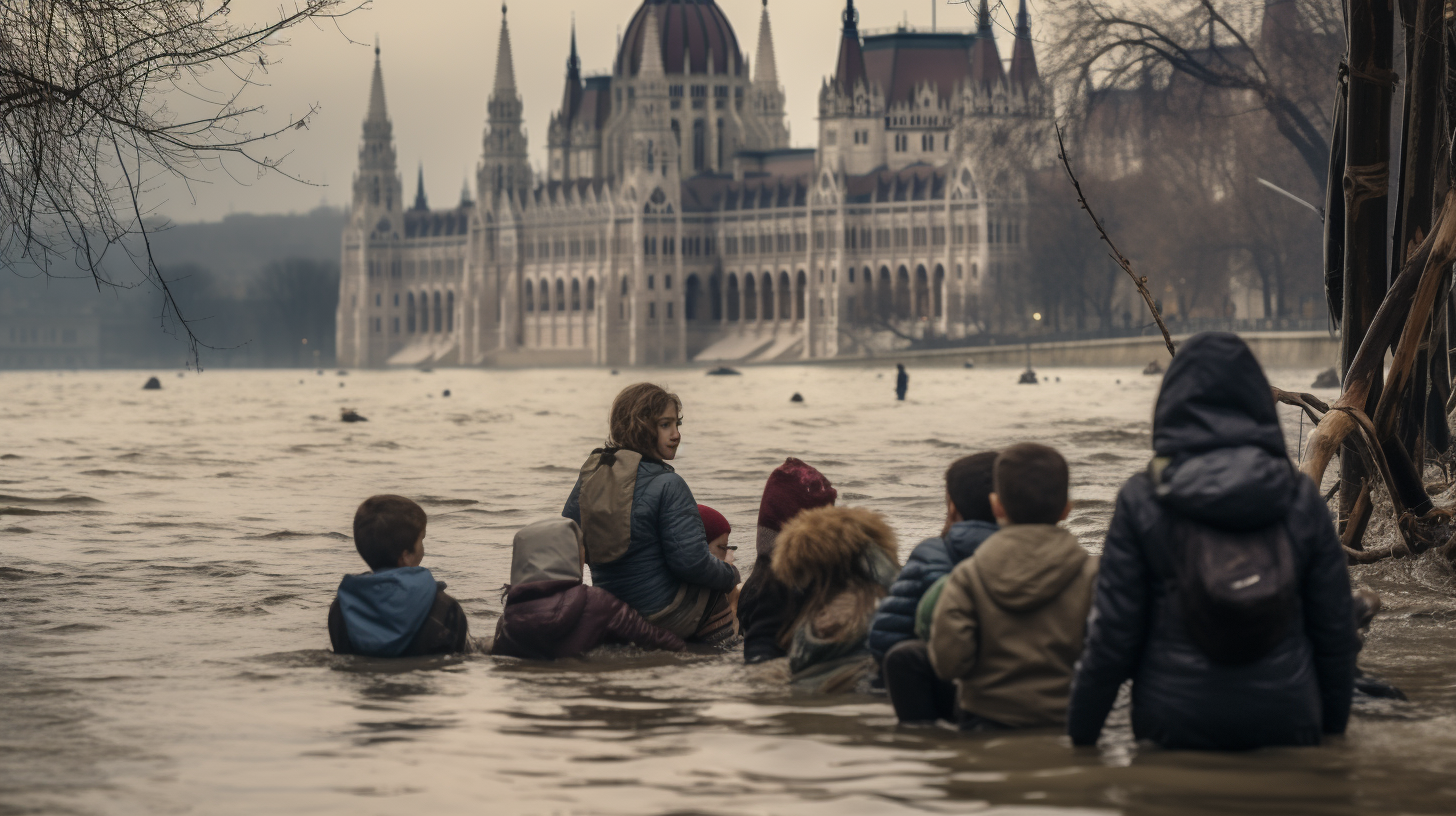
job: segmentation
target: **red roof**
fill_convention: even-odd
[[[656,13],[662,40],[664,70],[669,74],[706,74],[708,54],[711,49],[715,73],[741,75],[744,61],[733,28],[714,0],[645,0],[628,25],[616,63],[616,74],[635,76],[640,69],[646,30],[646,13]]]
[[[886,104],[892,105],[911,99],[914,87],[926,81],[937,83],[940,98],[950,98],[956,85],[972,76],[971,49],[974,36],[965,34],[901,32],[891,34],[866,37],[863,50],[865,66],[871,82],[878,84],[885,95]]]

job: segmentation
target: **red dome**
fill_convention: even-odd
[[[645,0],[628,25],[616,62],[616,75],[636,76],[640,68],[646,31],[646,14],[655,13],[662,41],[664,69],[669,74],[708,74],[707,58],[711,50],[714,73],[741,75],[744,61],[733,28],[714,0]]]

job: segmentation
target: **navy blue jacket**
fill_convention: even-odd
[[[614,562],[590,565],[592,584],[607,590],[643,616],[654,614],[669,605],[682,584],[703,586],[715,591],[730,592],[740,579],[737,569],[711,555],[697,503],[685,481],[663,462],[644,458],[639,466],[634,491],[631,525],[631,541],[626,553]],[[578,479],[561,514],[579,523],[581,519],[579,500],[581,483]]]
[[[1085,648],[1072,686],[1067,725],[1074,744],[1094,744],[1123,682],[1131,678],[1133,735],[1173,749],[1248,749],[1267,745],[1316,745],[1324,734],[1344,733],[1350,711],[1357,646],[1346,560],[1328,510],[1316,486],[1290,463],[1267,380],[1245,344],[1232,334],[1204,334],[1185,342],[1167,373],[1154,416],[1154,453],[1170,460],[1156,485],[1148,472],[1132,477],[1120,491],[1103,552]],[[1171,593],[1171,552],[1180,542],[1167,540],[1171,513],[1226,531],[1249,531],[1283,523],[1291,545],[1301,598],[1299,614],[1285,639],[1267,655],[1249,665],[1214,664],[1189,638],[1178,603]]]
[[[868,647],[877,660],[882,660],[886,652],[897,643],[914,637],[914,626],[917,607],[926,590],[937,580],[948,573],[961,561],[971,556],[985,539],[999,530],[996,524],[977,520],[956,522],[945,538],[938,537],[926,539],[913,549],[886,597],[880,603],[869,630]]]

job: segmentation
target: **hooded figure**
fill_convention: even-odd
[[[823,691],[841,689],[875,669],[865,641],[877,605],[899,573],[896,538],[883,517],[866,509],[822,507],[799,513],[778,535],[771,562],[773,575],[800,598],[788,635],[789,668],[796,680],[812,677]],[[852,680],[839,676],[844,668],[854,675]]]
[[[1186,341],[1167,371],[1154,413],[1154,462],[1148,470],[1131,478],[1120,492],[1105,544],[1085,650],[1075,678],[1068,715],[1068,730],[1075,744],[1094,745],[1123,681],[1132,679],[1132,724],[1135,737],[1182,749],[1247,749],[1271,745],[1314,745],[1326,734],[1344,733],[1350,709],[1357,645],[1346,560],[1326,506],[1316,486],[1289,462],[1269,384],[1249,348],[1233,333],[1205,333]],[[1173,557],[1184,542],[1170,539],[1168,531],[1179,517],[1226,532],[1243,533],[1284,525],[1298,582],[1297,612],[1286,636],[1265,656],[1241,666],[1215,663],[1191,641],[1181,611],[1170,592]]]
[[[534,523],[518,532],[514,540],[511,583],[507,588],[504,611],[498,622],[492,654],[537,659],[576,657],[605,642],[627,642],[643,647],[680,651],[686,646],[680,637],[651,624],[605,589],[582,585],[583,550],[579,526],[569,519],[555,518]]]
[[[804,510],[833,505],[838,493],[821,472],[798,459],[790,457],[769,476],[761,501],[757,528],[756,557],[751,573],[741,588],[737,609],[740,630],[744,637],[744,661],[751,664],[782,657],[787,654],[790,625],[797,616],[802,597],[776,577],[771,566],[777,537],[786,524]]]
[[[446,584],[436,581],[428,568],[403,567],[344,577],[338,589],[336,600],[331,606],[328,620],[331,642],[336,653],[381,657],[417,656],[468,652],[470,648],[467,619],[459,603],[445,592]]]

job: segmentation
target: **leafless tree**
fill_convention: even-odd
[[[1060,33],[1050,53],[1057,55],[1055,71],[1084,104],[1106,90],[1132,88],[1152,76],[1178,75],[1210,89],[1246,92],[1293,148],[1323,191],[1329,167],[1333,93],[1330,81],[1310,82],[1315,76],[1330,77],[1337,62],[1344,29],[1338,0],[1286,0],[1292,25],[1284,29],[1268,25],[1264,0],[1054,0]]]
[[[144,197],[150,188],[168,177],[189,181],[231,156],[260,172],[279,171],[284,155],[266,153],[262,145],[292,129],[306,128],[319,106],[254,131],[250,123],[265,112],[243,98],[268,70],[269,58],[288,31],[304,23],[323,24],[367,5],[367,0],[295,0],[262,24],[234,24],[231,0],[6,0],[0,3],[0,267],[12,270],[31,263],[48,275],[60,275],[68,265],[100,286],[128,286],[102,268],[106,254],[122,253],[160,293],[162,328],[185,336],[194,365],[200,345],[151,254]]]

